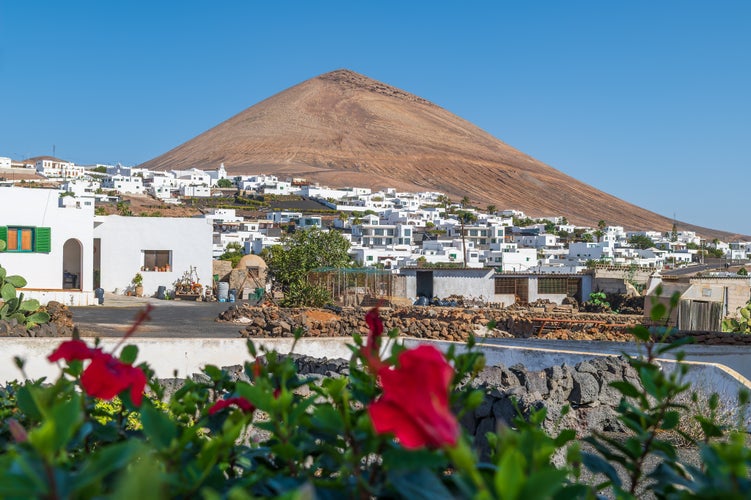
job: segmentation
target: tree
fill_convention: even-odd
[[[448,211],[448,207],[452,203],[450,199],[447,195],[441,194],[436,199],[437,203],[443,207],[445,211]]]
[[[598,227],[601,231],[605,229],[607,226],[606,222],[604,220],[600,220],[597,225]]]
[[[645,235],[633,235],[628,241],[629,244],[634,247],[640,249],[648,249],[654,247],[654,243],[652,239]]]
[[[497,209],[496,205],[490,204],[491,205],[487,205],[486,210],[487,213],[492,214],[496,214],[494,213],[498,210]]]
[[[475,213],[467,211],[461,211],[456,214],[461,224],[461,231],[462,243],[463,259],[464,267],[467,267],[466,255],[465,232],[465,224],[469,224],[477,221],[477,217]]]
[[[556,234],[556,224],[550,221],[546,221],[545,224],[545,232],[549,234]]]
[[[673,223],[671,231],[670,239],[672,242],[676,242],[678,240],[678,236],[677,227],[675,223]]]
[[[464,196],[463,196],[460,202],[462,208],[468,208],[470,205],[470,198],[466,195]]]
[[[323,231],[317,228],[306,229],[282,236],[281,244],[264,249],[261,254],[267,264],[270,275],[280,286],[285,295],[281,305],[294,307],[307,306],[322,306],[331,300],[326,288],[311,285],[307,280],[308,273],[314,269],[326,267],[346,267],[352,263],[348,254],[350,243],[337,231]]]
[[[236,242],[229,242],[225,248],[225,252],[217,259],[221,260],[230,261],[233,267],[234,268],[242,258],[244,254],[243,251],[243,247],[240,243]]]
[[[233,182],[229,179],[223,178],[225,179],[219,179],[217,182],[217,186],[220,188],[231,188],[234,186]]]

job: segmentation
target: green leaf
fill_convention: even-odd
[[[667,311],[666,306],[661,303],[656,303],[653,307],[650,313],[650,318],[654,321],[661,321],[664,317]]]
[[[663,421],[661,427],[664,430],[669,430],[673,429],[678,425],[680,418],[679,412],[675,411],[669,411],[665,413]]]
[[[39,309],[40,305],[39,301],[35,299],[27,299],[22,302],[19,307],[19,310],[26,312],[30,312]]]
[[[645,342],[649,341],[651,336],[649,331],[644,325],[639,325],[634,327],[631,331],[636,338],[641,341]]]
[[[126,345],[122,350],[120,355],[120,359],[124,364],[131,365],[135,362],[138,354],[138,347],[134,345]]]
[[[75,433],[78,427],[83,421],[80,398],[79,394],[73,394],[68,400],[55,402],[51,409],[48,417],[43,420],[41,425],[29,432],[29,442],[43,455],[49,459],[64,450],[67,444]]]
[[[221,370],[214,365],[208,365],[204,366],[203,370],[205,374],[209,376],[214,382],[221,379],[223,375]]]
[[[524,455],[517,449],[512,448],[505,451],[502,456],[499,465],[494,477],[494,486],[496,494],[499,498],[514,500],[518,498],[527,481],[524,469],[526,462]]]
[[[621,488],[621,480],[617,471],[610,462],[599,456],[588,452],[582,452],[582,462],[593,474],[604,474],[616,488]]]
[[[338,435],[344,426],[344,423],[342,417],[336,409],[329,405],[318,405],[313,414],[312,423],[315,427],[316,431],[320,431],[329,432]]]
[[[422,468],[418,470],[406,472],[402,470],[393,471],[388,475],[388,479],[399,493],[402,498],[431,500],[450,499],[454,498],[446,487],[436,475],[426,468]]]
[[[145,404],[142,408],[141,413],[141,417],[144,433],[154,444],[158,449],[163,450],[168,448],[173,440],[177,437],[178,431],[175,424],[165,412],[156,409],[150,404]]]
[[[533,473],[529,477],[525,486],[520,493],[519,498],[526,500],[546,500],[551,498],[562,488],[567,477],[567,471],[555,469],[551,464],[549,467]]]
[[[13,284],[9,283],[4,283],[0,289],[0,297],[5,303],[16,297],[16,288]]]
[[[640,396],[640,391],[632,383],[625,381],[615,381],[608,384],[617,390],[624,396],[628,397],[637,398]]]
[[[24,288],[27,284],[27,280],[22,277],[17,275],[5,276],[5,282],[10,284],[16,288]]]
[[[100,449],[95,453],[87,458],[80,471],[73,476],[71,486],[71,491],[80,491],[120,470],[124,470],[127,465],[131,463],[133,459],[142,447],[141,442],[136,440],[129,440],[107,446]]]
[[[27,324],[31,323],[36,324],[41,324],[49,322],[51,316],[46,312],[40,311],[26,317],[25,320]]]
[[[19,388],[16,394],[16,402],[19,409],[31,419],[37,421],[41,420],[42,414],[34,398],[31,393],[32,390],[36,390],[39,388],[24,386]]]

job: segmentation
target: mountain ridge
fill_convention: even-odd
[[[595,226],[599,220],[631,230],[669,231],[675,221],[603,192],[555,169],[514,148],[480,128],[426,99],[352,71],[341,68],[301,82],[263,100],[188,141],[141,165],[156,170],[199,168],[214,169],[222,162],[230,175],[272,174],[282,177],[301,177],[334,187],[357,186],[377,188],[393,187],[401,191],[442,191],[456,200],[468,195],[472,205],[519,209],[531,217],[564,215],[574,224]],[[692,230],[708,238],[731,239],[740,235],[677,221],[679,230]]]

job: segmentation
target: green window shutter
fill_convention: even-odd
[[[42,253],[49,253],[51,250],[51,228],[47,227],[37,227],[35,231],[35,247],[34,251]]]
[[[4,251],[7,246],[7,227],[5,226],[0,226],[0,241],[4,243],[4,245],[0,245],[0,251]]]

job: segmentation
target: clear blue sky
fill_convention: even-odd
[[[340,2],[232,1],[4,1],[0,2],[0,156],[19,158],[50,154],[81,164],[108,163],[139,164],[171,149],[263,99],[301,81],[338,68],[348,68],[429,99],[477,125],[516,148],[588,184],[663,215],[696,224],[751,235],[751,1],[548,1],[445,2],[347,1]]]

